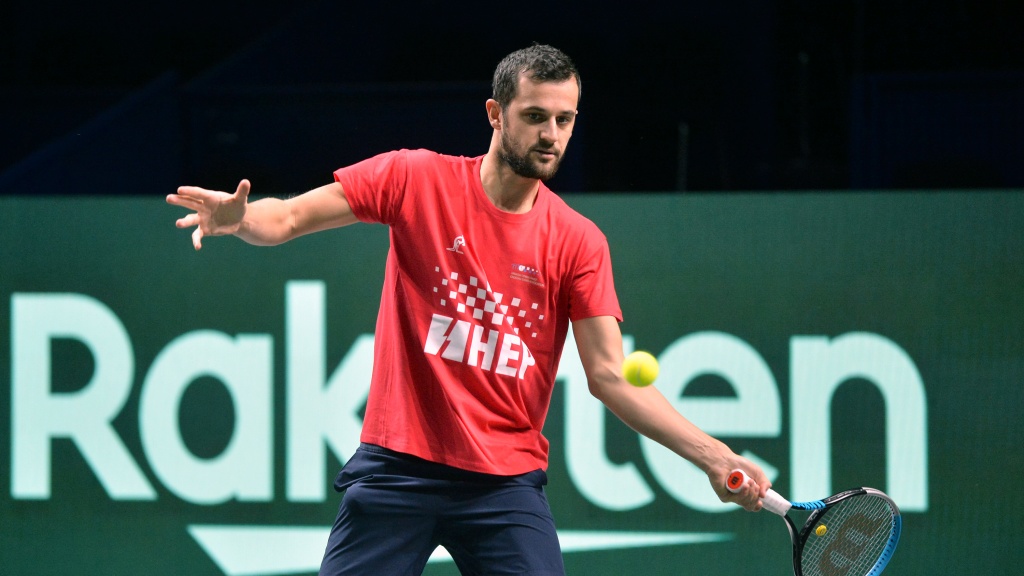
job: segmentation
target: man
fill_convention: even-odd
[[[636,388],[622,378],[621,314],[613,285],[608,243],[595,225],[569,208],[542,183],[557,171],[575,124],[581,83],[576,67],[565,54],[549,46],[536,45],[507,55],[494,72],[493,98],[485,103],[493,133],[487,154],[476,158],[450,157],[423,150],[389,152],[335,172],[335,182],[287,200],[267,199],[246,203],[250,185],[244,179],[233,194],[182,186],[167,202],[195,211],[177,221],[178,228],[196,227],[191,238],[197,250],[206,236],[233,234],[252,244],[275,245],[307,233],[364,221],[389,225],[391,243],[376,330],[374,368],[359,450],[349,459],[334,484],[344,494],[321,567],[321,574],[420,574],[433,548],[443,544],[464,574],[564,574],[556,532],[545,494],[548,441],[541,434],[564,341],[571,323],[591,392],[628,425],[704,469],[718,497],[756,511],[770,483],[761,470],[681,417],[654,387]],[[752,480],[736,495],[724,490],[727,475],[734,468],[746,469]]]

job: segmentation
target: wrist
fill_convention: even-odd
[[[235,230],[232,234],[237,237],[241,238],[245,238],[250,235],[251,229],[248,222],[244,218],[237,225]]]
[[[728,455],[732,454],[731,450],[722,442],[709,436],[706,440],[694,445],[695,455],[692,462],[707,474],[727,466],[728,459]]]

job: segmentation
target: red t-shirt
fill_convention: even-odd
[[[386,153],[334,172],[358,220],[389,225],[391,242],[376,330],[373,371],[361,440],[456,468],[501,475],[518,474],[547,467],[548,443],[542,433],[569,321],[607,314],[621,321],[607,242],[601,231],[542,184],[533,208],[523,215],[498,210],[485,195],[479,175],[482,159],[446,156],[423,150]]]

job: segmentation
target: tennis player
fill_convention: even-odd
[[[510,54],[497,65],[485,114],[493,130],[487,154],[473,158],[448,156],[420,149],[389,152],[335,171],[334,182],[287,200],[269,198],[248,203],[250,183],[244,179],[233,194],[185,186],[166,200],[193,212],[176,221],[179,228],[196,227],[191,237],[197,251],[206,236],[233,235],[255,245],[275,245],[312,232],[363,222],[389,225],[390,245],[376,330],[372,380],[359,447],[337,476],[334,488],[344,493],[320,569],[321,576],[420,574],[434,548],[444,545],[464,575],[562,575],[564,570],[554,522],[545,495],[548,442],[542,434],[562,349],[571,323],[591,393],[634,430],[658,442],[704,470],[719,497],[755,511],[770,483],[762,470],[683,418],[654,387],[637,388],[622,378],[623,345],[618,323],[621,319],[607,241],[594,224],[571,209],[542,183],[556,173],[575,126],[582,82],[574,64],[563,52],[549,46],[535,45]],[[725,490],[727,475],[736,468],[746,470],[752,479],[738,494]]]

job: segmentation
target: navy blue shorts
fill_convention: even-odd
[[[339,473],[334,488],[344,493],[337,518],[332,529],[320,571],[321,576],[349,576],[419,575],[436,546],[445,546],[463,575],[565,575],[553,518],[543,488],[547,481],[546,472],[539,470],[516,476],[496,476],[464,471],[363,443]]]

